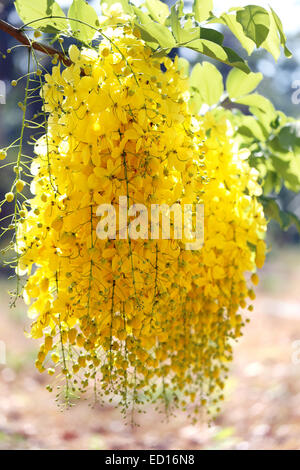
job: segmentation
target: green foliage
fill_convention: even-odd
[[[269,118],[270,120],[275,119],[276,115],[274,107],[270,101],[268,99],[261,95],[257,93],[256,93],[251,94],[237,99],[235,101],[240,104],[250,107],[250,111],[254,113],[254,115],[257,109],[262,112],[266,114]]]
[[[179,57],[178,60],[178,68],[183,70],[186,76],[189,76],[190,63],[185,58]]]
[[[153,19],[154,20],[163,25],[168,17],[170,12],[168,6],[164,3],[159,0],[146,0],[146,6],[150,14]]]
[[[272,54],[275,60],[278,60],[280,53],[280,46],[282,46],[286,57],[290,58],[292,54],[286,46],[286,37],[283,31],[281,20],[271,7],[269,12],[263,8],[254,5],[250,5],[243,8],[231,8],[228,13],[224,13],[218,18],[215,17],[210,19],[209,23],[219,23],[229,28],[249,55],[251,55],[255,47],[260,47]]]
[[[259,84],[263,77],[261,73],[252,73],[246,74],[239,70],[234,68],[229,73],[227,78],[226,85],[229,96],[231,100],[242,97],[252,92]]]
[[[234,8],[218,17],[213,14],[213,0],[194,0],[192,13],[185,14],[183,10],[183,0],[178,0],[170,9],[167,5],[159,0],[146,0],[144,8],[134,6],[127,0],[120,0],[121,4],[125,13],[130,15],[136,26],[140,30],[142,37],[157,55],[161,55],[176,47],[184,47],[189,48],[211,58],[249,73],[250,70],[245,59],[239,56],[236,51],[223,45],[223,36],[220,32],[206,26],[215,23],[219,23],[229,28],[250,55],[255,46],[264,48],[278,60],[281,44],[287,56],[291,55],[286,46],[286,37],[283,31],[281,22],[272,8],[270,12],[259,6],[251,5],[241,8]],[[15,3],[18,14],[25,24],[29,23],[32,28],[56,34],[71,32],[74,37],[85,43],[92,40],[99,25],[96,11],[84,0],[73,0],[66,19],[63,11],[54,0],[40,0],[34,3],[30,0],[16,0]],[[109,8],[117,0],[105,0]]]
[[[259,6],[253,5],[249,5],[237,11],[236,16],[238,23],[240,23],[246,36],[250,39],[254,41],[257,47],[260,47],[265,40],[266,40],[269,33],[270,25],[270,18],[268,12],[263,8]]]
[[[247,51],[248,55],[251,55],[255,47],[255,43],[245,35],[241,24],[236,20],[236,14],[230,14],[224,13],[218,18],[213,18],[209,23],[218,23],[228,27],[230,30],[236,37],[243,48]]]
[[[93,39],[95,35],[97,26],[99,28],[99,23],[98,16],[94,8],[87,4],[85,0],[73,0],[72,4],[69,9],[68,14],[68,18],[74,18],[78,20],[84,22],[82,23],[75,21],[69,20],[72,31],[74,37],[84,42],[88,42]]]
[[[292,54],[289,50],[286,45],[286,36],[283,30],[282,22],[274,10],[270,7],[272,14],[273,17],[275,21],[276,25],[280,38],[280,42],[283,48],[284,48],[284,52],[286,56],[286,57],[290,58],[292,55]]]
[[[235,133],[234,137],[241,149],[246,149],[250,151],[249,164],[259,172],[263,194],[260,198],[265,210],[266,216],[278,222],[283,230],[287,230],[293,223],[300,230],[300,221],[294,213],[284,211],[280,208],[278,196],[283,187],[294,192],[300,191],[300,127],[298,122],[291,118],[287,118],[282,112],[277,111],[269,100],[255,91],[262,78],[262,74],[248,74],[233,68],[228,75],[226,82],[226,90],[224,94],[223,81],[218,71],[213,65],[204,62],[203,65],[196,64],[193,69],[190,78],[192,109],[197,112],[204,103],[212,107],[211,111],[221,117],[225,116],[232,124]]]
[[[282,229],[286,231],[291,225],[295,225],[300,233],[300,219],[294,214],[288,211],[284,211],[280,209],[278,202],[274,199],[270,197],[263,197],[260,198],[264,208],[264,212],[266,217],[275,221],[279,224]]]
[[[123,11],[127,14],[132,14],[132,6],[129,2],[128,0],[101,0],[100,3],[104,3],[109,7],[116,3],[120,3],[122,6]]]
[[[242,70],[247,73],[251,71],[245,61],[232,49],[218,44],[216,42],[204,39],[197,39],[184,44],[183,45],[193,50],[230,66],[236,67]]]
[[[32,2],[31,0],[16,0],[15,3],[16,11],[25,25],[29,23],[33,29],[39,29],[44,32],[55,33],[67,30],[67,23],[64,12],[54,0],[41,0]]]
[[[196,21],[201,22],[207,20],[210,16],[213,9],[213,0],[194,0],[193,7],[193,13],[194,11]]]
[[[190,84],[192,92],[197,93],[199,96],[198,101],[200,105],[204,104],[208,104],[210,106],[214,105],[218,103],[224,91],[223,80],[222,75],[214,65],[208,62],[203,62],[202,65],[198,63],[194,67],[191,74],[190,79]]]
[[[278,34],[276,23],[272,14],[268,16],[270,16],[270,22],[269,33],[267,37],[263,43],[262,42],[262,47],[270,53],[274,58],[277,61],[280,55],[280,47],[281,43]]]
[[[141,37],[145,40],[151,48],[156,49],[158,45],[161,49],[167,49],[165,50],[171,49],[176,46],[176,42],[174,37],[170,30],[167,27],[160,23],[153,21],[149,15],[143,12],[137,7],[133,7],[136,16],[140,23],[137,24],[141,33]]]

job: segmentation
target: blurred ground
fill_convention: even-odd
[[[7,284],[0,284],[0,340],[5,341],[7,349],[7,365],[0,365],[0,449],[300,449],[300,342],[297,350],[295,341],[300,340],[300,250],[274,250],[261,277],[262,281],[259,290],[251,323],[247,326],[244,336],[235,349],[235,360],[232,366],[225,404],[222,412],[214,424],[209,428],[203,423],[193,427],[181,413],[167,422],[162,420],[162,416],[152,411],[139,417],[140,427],[133,429],[125,424],[121,416],[109,405],[92,409],[84,401],[71,410],[60,412],[54,403],[54,397],[45,390],[48,377],[35,372],[34,366],[35,346],[34,342],[25,338],[23,332],[26,324],[24,306],[19,306],[14,310],[8,310]]]

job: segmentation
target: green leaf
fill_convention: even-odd
[[[281,128],[279,134],[278,132],[278,137],[281,147],[282,147],[288,151],[293,151],[296,146],[299,147],[300,145],[300,124],[299,122],[295,122],[293,123],[289,123]]]
[[[128,0],[101,0],[100,2],[101,4],[105,4],[109,7],[117,3],[120,3],[125,14],[132,14],[133,10],[132,6],[130,5]]]
[[[219,18],[215,19],[214,19],[209,22],[210,23],[218,23],[227,26],[236,37],[239,41],[243,48],[247,51],[248,55],[251,55],[254,49],[255,45],[255,43],[245,35],[241,24],[237,22],[236,17],[236,15],[224,14]]]
[[[276,155],[274,154],[271,155],[271,161],[274,168],[277,173],[283,181],[286,188],[294,192],[298,192],[300,188],[300,158],[292,153],[277,153]]]
[[[68,17],[70,18],[79,20],[92,26],[92,28],[87,25],[81,23],[76,21],[69,20],[74,37],[84,42],[88,42],[92,40],[96,32],[95,29],[99,27],[99,23],[98,16],[96,12],[93,7],[88,4],[85,0],[73,0],[73,2],[69,9],[68,13]]]
[[[198,27],[194,27],[192,22],[189,20],[184,23],[184,25],[181,24],[180,20],[183,16],[183,1],[177,2],[171,7],[171,14],[169,18],[169,26],[171,26],[174,36],[178,42],[178,45],[188,47],[188,43],[194,40],[199,39],[206,39],[221,45],[223,45],[224,35],[218,31],[210,28]]]
[[[267,133],[266,133],[264,128],[254,116],[247,116],[243,115],[239,117],[239,122],[238,133],[244,136],[257,139],[260,143],[265,141],[267,137]]]
[[[300,232],[300,221],[299,217],[295,214],[290,212],[284,212],[289,219],[289,226],[294,225],[295,225],[298,231]]]
[[[224,91],[223,80],[222,74],[218,70],[214,65],[208,62],[203,62],[203,64],[196,64],[192,71],[190,79],[190,86],[197,89],[202,101],[210,106],[214,105],[218,103]]]
[[[208,40],[216,43],[217,44],[221,45],[223,44],[224,36],[223,34],[216,30],[209,28],[203,27],[201,27],[199,28],[200,32],[199,38]]]
[[[144,39],[147,44],[152,48],[156,48],[156,45],[160,46],[163,49],[171,49],[176,46],[175,40],[171,32],[164,26],[157,23],[149,23],[144,25],[136,24],[136,25],[140,30],[142,39]]]
[[[135,24],[135,25],[139,30],[141,34],[141,37],[150,48],[154,50],[158,49],[160,45],[157,38],[156,38],[148,32],[146,27],[143,26],[138,23]]]
[[[193,13],[194,11],[196,21],[201,22],[202,22],[208,19],[213,8],[213,0],[194,0],[193,7]]]
[[[244,32],[247,37],[254,41],[257,47],[260,47],[262,43],[266,40],[269,32],[270,22],[270,18],[268,12],[263,8],[259,6],[253,5],[249,5],[238,11],[237,10],[236,17],[237,21],[241,24]]]
[[[271,123],[275,118],[276,120],[277,112],[274,117],[274,111],[267,113],[259,108],[254,106],[253,105],[250,109],[251,113],[257,118],[260,123],[266,130],[270,135],[272,131]]]
[[[295,192],[299,192],[300,188],[300,159],[299,155],[296,155],[292,153],[291,155],[290,166],[289,172],[288,179],[284,181],[285,186],[290,190]]]
[[[184,1],[182,0],[177,0],[171,8],[171,11],[173,8],[176,12],[178,18],[182,18],[184,15],[184,10],[183,12],[184,5]]]
[[[272,219],[276,221],[281,225],[282,223],[280,214],[281,210],[278,204],[275,199],[263,196],[263,197],[259,198],[262,203],[264,208],[264,212],[265,216],[269,219]]]
[[[269,52],[270,52],[273,57],[274,57],[275,61],[277,61],[280,55],[280,40],[278,34],[277,27],[273,16],[270,12],[269,14],[270,22],[270,28],[269,33],[266,39],[260,46]]]
[[[202,98],[198,92],[192,91],[191,93],[191,97],[189,101],[189,104],[191,112],[195,115],[198,114],[201,108],[204,103],[202,99]]]
[[[189,28],[186,29],[179,26],[179,28],[176,32],[176,38],[179,46],[189,47],[189,43],[197,39],[204,39],[220,45],[223,45],[224,36],[223,34],[213,29],[201,27]]]
[[[270,138],[268,143],[269,145],[270,150],[278,155],[281,154],[285,154],[289,152],[289,151],[282,146],[279,139],[278,135],[272,135]]]
[[[151,20],[150,16],[143,12],[137,7],[133,7],[135,13],[139,21],[135,22],[136,27],[140,30],[142,38],[149,46],[154,49],[158,45],[163,49],[171,49],[177,45],[174,37],[170,30],[165,26],[155,22]]]
[[[263,112],[267,114],[270,120],[275,119],[276,115],[276,112],[274,107],[270,101],[268,99],[261,95],[257,93],[255,93],[236,99],[235,102],[248,106],[252,108],[253,107],[260,109]]]
[[[16,0],[15,3],[16,10],[22,21],[26,24],[31,23],[30,26],[34,29],[38,29],[42,31],[53,32],[63,31],[67,29],[68,25],[64,12],[54,0],[41,0],[37,1],[27,0]],[[51,18],[53,17],[62,17],[60,18]]]
[[[273,192],[278,193],[281,191],[283,184],[282,185],[282,180],[275,171],[268,170],[266,175],[263,181],[263,190],[264,196]]]
[[[234,51],[230,48],[217,44],[212,41],[202,39],[198,39],[190,42],[185,46],[189,48],[228,65],[236,67],[248,73],[250,70],[246,62]]]
[[[282,22],[274,10],[270,7],[276,25],[280,38],[281,45],[283,46],[285,55],[289,58],[292,57],[292,53],[289,50],[286,45],[286,36],[283,30]]]
[[[163,25],[168,17],[170,13],[168,5],[167,5],[159,0],[146,0],[146,6],[152,18],[159,23]]]
[[[188,43],[196,39],[200,39],[200,29],[199,27],[191,28],[186,29],[181,27],[179,20],[178,22],[178,26],[172,29],[173,32],[175,37],[179,44],[184,46]]]
[[[171,8],[171,12],[169,20],[169,26],[171,26],[172,32],[177,41],[180,41],[180,35],[182,28],[180,23],[180,19],[183,15],[183,3],[181,0],[180,2],[176,2]]]
[[[252,73],[247,74],[240,70],[235,68],[229,72],[226,83],[226,88],[228,92],[230,99],[234,99],[242,97],[252,92],[259,84],[263,77],[262,73]]]
[[[275,199],[268,197],[263,196],[263,197],[259,198],[263,205],[266,217],[275,221],[279,224],[282,229],[286,231],[291,225],[295,225],[298,231],[300,232],[300,220],[297,215],[291,212],[281,210],[278,203]]]
[[[285,180],[288,176],[289,169],[290,165],[290,159],[289,155],[285,155],[280,157],[278,155],[280,154],[274,155],[274,153],[271,157],[272,164],[274,168],[281,177]]]
[[[189,76],[189,69],[190,65],[189,61],[184,58],[180,57],[178,59],[178,68],[179,70],[183,70],[186,76]]]

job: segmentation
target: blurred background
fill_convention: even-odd
[[[26,317],[26,308],[20,301],[15,308],[10,308],[9,290],[14,288],[14,281],[7,278],[12,274],[8,267],[0,270],[0,449],[300,449],[300,254],[299,235],[294,227],[283,233],[276,224],[270,224],[268,238],[271,250],[263,270],[251,322],[235,349],[234,360],[226,390],[226,399],[221,414],[209,428],[205,422],[194,426],[180,413],[166,421],[162,415],[158,415],[152,410],[138,418],[139,427],[133,429],[124,422],[120,414],[109,404],[93,408],[83,401],[73,409],[62,412],[56,407],[53,396],[46,391],[48,376],[37,373],[34,367],[37,344],[23,335],[30,323]],[[271,56],[261,51],[255,52],[249,61],[252,70],[262,72],[265,77],[259,88],[260,92],[269,98],[277,108],[294,117],[300,117],[300,105],[292,102],[293,87],[300,78],[300,0],[245,1],[239,0],[214,0],[215,12],[222,12],[231,7],[254,3],[267,7],[269,2],[282,20],[288,39],[288,45],[293,53],[293,59],[286,59],[283,55],[276,64]],[[5,105],[0,98],[0,148],[17,139],[21,121],[21,110],[16,104],[24,99],[22,85],[12,88],[10,82],[26,73],[27,58],[26,49],[20,46],[7,55],[6,50],[16,45],[15,41],[0,31],[0,95],[5,91]],[[0,18],[18,26],[19,22],[12,0],[0,0]],[[280,194],[282,207],[300,214],[299,196],[285,190]],[[0,201],[10,189],[10,182],[13,177],[9,166],[0,171]],[[193,64],[199,60],[199,55],[190,52],[185,56]],[[225,39],[227,45],[237,46],[234,36],[228,35]],[[57,0],[62,7],[67,8],[72,1]],[[229,69],[225,66],[220,69],[225,78]],[[31,109],[32,115],[38,110],[38,103]],[[0,251],[6,243],[3,237],[0,241]],[[89,2],[96,8],[99,4],[98,0]],[[28,146],[27,151],[31,154],[32,148]]]

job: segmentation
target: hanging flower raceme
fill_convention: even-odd
[[[160,401],[196,411],[218,407],[232,354],[232,341],[240,336],[245,319],[240,309],[253,309],[249,302],[255,298],[251,285],[258,283],[257,274],[248,282],[245,273],[263,265],[266,247],[263,240],[266,224],[261,206],[256,198],[260,193],[256,172],[248,166],[247,156],[235,146],[229,124],[224,119],[208,114],[203,117],[192,115],[188,105],[188,81],[176,60],[154,58],[142,40],[126,25],[109,29],[98,50],[70,48],[69,53],[73,65],[63,69],[59,64],[46,77],[41,93],[48,119],[46,133],[36,143],[33,163],[30,206],[18,228],[15,251],[19,254],[18,273],[28,275],[24,295],[33,322],[31,332],[33,338],[44,338],[36,363],[38,370],[64,376],[67,397],[89,390],[89,384],[93,384],[96,396],[113,395],[124,411],[145,401]],[[163,205],[161,218],[167,217],[173,204],[177,206],[204,204],[204,246],[196,250],[187,249],[188,231],[181,237],[166,239],[150,237],[150,206],[156,204]],[[116,230],[110,237],[99,236],[99,206],[113,209],[107,222]],[[129,214],[128,220],[122,216],[134,203],[140,212],[138,220]],[[149,217],[141,211],[141,205],[149,209]],[[173,232],[180,228],[171,222]]]

